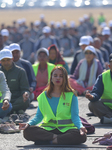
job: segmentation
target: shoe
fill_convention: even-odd
[[[96,116],[91,112],[89,113],[85,114],[88,116]]]
[[[9,124],[12,129],[17,133],[21,132],[20,131],[18,127],[17,127],[15,123],[11,123],[13,124]]]
[[[15,120],[19,119],[19,116],[16,114],[12,114],[9,116],[9,120],[12,122],[15,122]]]
[[[111,146],[109,146],[105,149],[108,150],[112,150],[112,144]]]
[[[104,117],[101,118],[100,123],[103,124],[111,124],[112,122],[112,118],[108,118],[104,116]]]
[[[20,114],[19,116],[20,120],[22,120],[24,122],[28,122],[30,117],[30,116],[24,113],[25,114]]]
[[[9,124],[1,124],[0,127],[0,132],[3,133],[7,134],[10,133],[15,133],[15,130],[11,128]]]

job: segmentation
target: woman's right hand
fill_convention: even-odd
[[[30,125],[27,123],[19,123],[19,128],[20,130],[24,130]]]

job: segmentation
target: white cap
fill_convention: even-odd
[[[9,36],[9,31],[6,29],[2,29],[1,31],[1,35],[4,36]]]
[[[43,26],[42,32],[45,33],[50,33],[51,32],[51,28],[49,26],[45,26],[44,28]]]
[[[11,51],[7,49],[4,49],[0,51],[0,60],[5,59],[3,58],[8,58],[12,59],[13,58],[12,53]]]
[[[89,40],[89,42],[93,43],[93,38],[89,35],[87,36]]]
[[[35,26],[39,26],[40,25],[40,21],[36,20],[34,23]]]
[[[84,19],[88,19],[89,17],[86,13],[84,16]]]
[[[44,47],[40,48],[37,52],[37,54],[38,56],[40,52],[42,52],[46,53],[47,56],[49,56],[49,51],[45,48]]]
[[[64,19],[63,21],[62,19],[62,24],[65,25],[67,25],[67,21]]]
[[[92,46],[87,46],[84,51],[85,52],[89,50],[90,51],[96,55],[96,51],[94,47]]]
[[[110,32],[110,28],[108,27],[104,27],[102,31],[102,35],[110,35],[111,33]]]
[[[9,49],[11,51],[17,50],[21,51],[21,49],[19,45],[20,44],[15,43],[11,43],[13,44],[10,44]]]
[[[56,22],[56,26],[57,28],[61,27],[61,23],[60,22]]]
[[[89,45],[90,43],[89,38],[86,36],[82,36],[80,39],[80,44],[79,42],[80,47],[82,45]]]
[[[82,22],[85,20],[83,18],[79,18],[79,21]]]
[[[73,21],[70,22],[70,27],[73,28],[75,27],[75,22]]]
[[[27,19],[23,18],[21,19],[22,23],[25,23],[27,21],[25,20]]]
[[[9,50],[9,46],[6,46],[2,49],[6,49]]]
[[[100,28],[103,28],[107,26],[107,23],[106,22],[102,22],[100,26],[102,27]]]
[[[56,23],[54,21],[50,21],[50,25],[54,25]]]
[[[40,14],[40,18],[43,19],[44,19],[44,14]]]
[[[112,20],[110,20],[109,23],[109,27],[112,27]]]
[[[22,19],[18,19],[17,22],[19,25],[22,24]]]

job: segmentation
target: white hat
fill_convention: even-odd
[[[88,36],[89,42],[93,43],[93,38],[92,37],[88,35],[87,38]]]
[[[36,20],[34,23],[35,26],[39,26],[40,25],[40,21]]]
[[[44,18],[44,14],[40,14],[40,18],[43,19]]]
[[[110,32],[110,28],[108,27],[104,27],[102,31],[102,35],[110,35],[111,33]]]
[[[56,22],[56,26],[57,28],[61,27],[61,23],[60,22]]]
[[[90,43],[89,38],[86,36],[82,36],[80,39],[80,44],[79,42],[80,47],[82,45],[89,45]]]
[[[25,23],[27,21],[25,20],[27,19],[23,18],[21,19],[22,23]]]
[[[51,28],[49,26],[45,26],[45,28],[44,26],[42,32],[45,33],[50,33],[51,32]]]
[[[50,21],[50,25],[54,25],[56,23],[54,21]]]
[[[100,26],[102,27],[100,28],[103,28],[107,26],[107,23],[106,22],[102,22]]]
[[[64,19],[63,21],[62,19],[62,24],[65,25],[67,25],[67,21]]]
[[[82,22],[85,20],[83,18],[79,18],[79,21]]]
[[[20,44],[15,43],[11,43],[13,44],[10,44],[9,49],[11,51],[17,50],[21,51],[21,49],[19,45]]]
[[[18,19],[17,22],[19,25],[22,24],[22,19]]]
[[[9,36],[9,31],[6,29],[2,29],[1,31],[1,35],[4,36]]]
[[[109,27],[112,27],[112,20],[110,20],[109,23]]]
[[[6,49],[9,50],[9,46],[6,46],[2,49]]]
[[[0,51],[0,60],[5,59],[3,58],[8,58],[12,59],[13,58],[12,53],[11,51],[7,49],[4,49]]]
[[[70,27],[73,28],[75,27],[75,22],[73,21],[70,22]]]
[[[88,19],[89,17],[86,13],[84,16],[84,19]]]
[[[85,52],[89,50],[90,51],[96,55],[96,51],[94,47],[92,46],[87,46],[84,51]]]
[[[37,52],[37,54],[38,56],[40,52],[42,52],[46,53],[47,56],[49,56],[49,51],[45,48],[44,47],[40,48]]]

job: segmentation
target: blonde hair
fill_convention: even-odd
[[[67,72],[65,68],[60,66],[57,66],[52,70],[49,83],[47,87],[44,91],[48,92],[47,93],[47,97],[51,98],[51,94],[54,88],[54,83],[53,85],[52,78],[53,72],[57,69],[61,70],[63,75],[63,83],[61,87],[61,93],[63,93],[63,97],[65,98],[65,96],[64,92],[73,92],[77,97],[77,94],[75,90],[71,88],[71,87],[68,80],[68,76]]]

